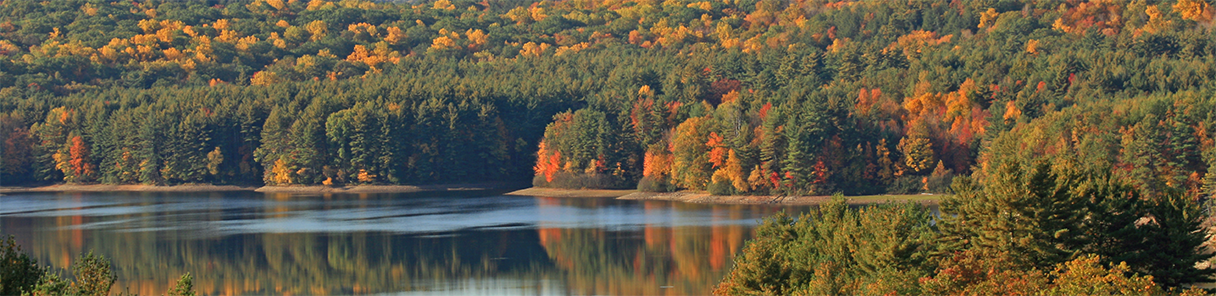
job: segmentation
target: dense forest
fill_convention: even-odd
[[[1216,11],[1207,0],[955,0],[951,1],[679,0],[454,1],[394,2],[299,0],[211,1],[0,1],[0,186],[51,183],[317,185],[460,183],[500,179],[563,188],[636,188],[646,191],[704,190],[714,194],[800,195],[951,192],[942,202],[940,219],[913,205],[890,205],[857,210],[833,203],[801,218],[778,216],[765,224],[717,291],[724,294],[1007,293],[1032,290],[1053,293],[1159,293],[1212,275],[1193,266],[1210,258],[1195,249],[1204,242],[1201,204],[1216,193]]]
[[[412,184],[515,180],[541,186],[586,188],[695,189],[720,194],[859,194],[949,191],[950,179],[986,165],[979,155],[991,138],[1020,129],[1033,129],[1026,153],[1051,154],[1065,146],[1116,167],[1116,175],[1150,194],[1166,187],[1197,193],[1216,182],[1207,172],[1216,164],[1213,83],[1216,35],[1211,34],[1213,9],[1204,1],[884,1],[527,1],[398,3],[258,0],[181,2],[5,1],[0,7],[0,131],[3,139],[0,178],[5,186],[51,182],[133,184]]]

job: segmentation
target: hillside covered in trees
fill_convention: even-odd
[[[1211,32],[1215,8],[1205,1],[792,1],[770,0],[449,1],[406,3],[259,0],[255,1],[6,1],[0,4],[0,178],[5,186],[46,182],[136,184],[419,184],[531,179],[536,186],[587,188],[694,189],[720,194],[858,194],[948,191],[952,176],[976,173],[990,164],[982,155],[993,138],[1012,133],[1022,141],[1015,150],[1025,157],[1046,157],[1074,151],[1080,165],[1109,165],[1117,178],[1150,195],[1167,190],[1210,193],[1214,183],[1216,119],[1216,35]]]

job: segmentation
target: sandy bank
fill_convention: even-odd
[[[626,200],[657,200],[707,204],[734,204],[757,205],[817,205],[831,201],[831,196],[716,196],[703,192],[681,191],[680,192],[664,193],[638,192],[622,196],[617,199]],[[849,204],[860,205],[880,203],[891,201],[901,202],[910,201],[926,205],[936,205],[943,195],[870,195],[868,196],[852,196],[846,197]]]
[[[546,188],[540,188],[532,187],[508,193],[505,195],[530,196],[568,198],[615,198],[635,193],[637,190],[618,190],[596,189],[568,189]]]

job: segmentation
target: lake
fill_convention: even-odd
[[[119,280],[112,291],[159,296],[184,272],[195,275],[196,292],[207,295],[295,294],[300,295],[375,294],[394,295],[706,295],[730,269],[734,258],[762,218],[778,211],[801,212],[808,207],[703,205],[658,201],[628,201],[605,198],[570,199],[503,195],[499,192],[476,191],[411,194],[378,194],[310,195],[243,192],[203,193],[31,193],[0,196],[0,235],[15,235],[19,244],[42,263],[63,269],[79,256],[91,250],[110,259]]]

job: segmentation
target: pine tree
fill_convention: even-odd
[[[1136,226],[1139,234],[1130,238],[1144,238],[1136,244],[1139,248],[1130,251],[1138,253],[1138,258],[1129,258],[1128,264],[1134,271],[1154,277],[1154,281],[1168,287],[1178,287],[1185,284],[1207,281],[1216,271],[1212,269],[1198,269],[1196,263],[1212,260],[1214,254],[1203,254],[1202,246],[1208,241],[1209,235],[1203,221],[1205,216],[1199,203],[1186,195],[1174,193],[1168,193],[1147,202],[1148,220]]]
[[[1209,165],[1203,179],[1203,183],[1201,192],[1200,196],[1201,200],[1216,200],[1216,158],[1209,161]]]
[[[956,196],[944,199],[942,204],[943,218],[942,228],[947,237],[964,242],[965,247],[989,256],[1008,257],[1012,263],[1021,268],[1036,267],[1045,268],[1069,260],[1082,245],[1080,224],[1085,218],[1085,202],[1079,198],[1075,198],[1069,191],[1077,182],[1078,177],[1069,173],[1054,172],[1046,163],[1024,164],[1019,161],[1008,161],[998,165],[981,183],[985,186],[979,189],[971,185],[955,186]]]

